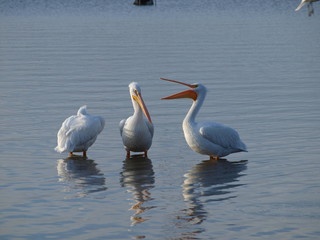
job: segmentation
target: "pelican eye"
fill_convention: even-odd
[[[191,86],[194,88],[196,88],[200,85],[195,84]]]
[[[135,88],[134,92],[136,95],[137,96],[140,94],[138,92]]]

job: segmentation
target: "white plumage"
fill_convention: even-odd
[[[312,3],[315,2],[320,1],[318,0],[301,0],[300,4],[298,6],[295,10],[295,11],[299,11],[305,4],[309,4],[307,5],[308,7],[308,15],[311,16],[314,12],[314,11]]]
[[[86,157],[86,152],[91,145],[96,141],[97,137],[101,132],[104,128],[105,122],[103,118],[99,116],[95,116],[88,114],[86,110],[87,106],[81,106],[76,115],[71,116],[64,121],[57,135],[57,146],[55,150],[60,153],[65,152],[69,152],[71,156],[73,152],[83,152],[83,156]]]
[[[133,82],[129,84],[129,90],[134,110],[134,114],[128,118],[121,120],[119,126],[120,130],[120,134],[126,151],[127,151],[127,158],[131,157],[130,156],[130,152],[144,152],[146,158],[147,156],[147,152],[152,145],[152,141],[154,130],[150,115],[144,102],[141,95],[141,90],[137,82]]]
[[[191,88],[191,89],[163,98],[161,99],[166,99],[189,98],[193,99],[193,103],[182,124],[186,141],[192,150],[201,154],[209,155],[211,159],[218,159],[220,158],[236,152],[247,151],[246,146],[241,140],[237,131],[230,127],[214,122],[196,122],[195,118],[203,103],[206,95],[206,87],[201,84],[192,84],[192,85],[172,80],[160,78],[163,80],[169,81],[185,85]]]

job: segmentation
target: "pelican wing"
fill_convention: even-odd
[[[105,123],[103,118],[98,116],[86,116],[86,117],[81,119],[81,117],[79,120],[71,130],[66,134],[70,134],[71,139],[72,139],[80,145],[85,143],[97,137],[99,133],[103,130]]]
[[[120,134],[122,136],[123,129],[125,125],[126,121],[126,119],[122,119],[124,120],[121,120],[119,124]]]
[[[300,4],[299,5],[295,10],[296,11],[300,10],[307,2],[304,0],[302,0]]]
[[[55,149],[59,152],[73,151],[76,146],[82,145],[96,138],[99,133],[103,130],[105,123],[104,119],[99,116],[95,116],[88,115],[84,116],[72,116],[66,119],[63,123],[58,133],[58,145]]]
[[[77,116],[75,115],[68,117],[62,124],[61,127],[58,132],[57,137],[57,147],[54,149],[58,152],[64,152],[68,151],[71,147],[70,145],[70,141],[68,137],[67,133],[69,133],[73,124],[71,124],[75,121],[76,121]]]
[[[208,122],[204,122],[206,123],[201,123],[202,125],[199,130],[200,134],[205,138],[213,143],[221,146],[225,148],[230,148],[242,150],[246,150],[245,147],[241,141],[239,137],[239,134],[234,129],[224,125],[218,123]]]

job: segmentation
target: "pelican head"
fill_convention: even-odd
[[[77,113],[78,116],[83,115],[87,115],[87,105],[83,105],[85,106],[80,107]]]
[[[134,108],[138,107],[139,108],[140,108],[150,123],[152,123],[152,121],[150,115],[146,106],[143,100],[141,93],[141,89],[138,83],[137,82],[133,82],[129,84],[130,95],[133,103]]]
[[[206,93],[206,87],[203,85],[199,83],[189,84],[174,80],[167,79],[163,78],[159,78],[162,80],[168,81],[184,85],[190,88],[190,89],[165,97],[160,99],[166,100],[167,99],[190,98],[194,101],[196,101],[200,95],[204,97]]]

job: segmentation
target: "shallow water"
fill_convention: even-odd
[[[294,13],[295,2],[257,6],[228,0],[225,6],[203,2],[197,6],[193,1],[177,1],[173,6],[167,1],[159,1],[156,7],[138,8],[124,2],[103,4],[97,1],[79,5],[71,2],[69,6],[32,4],[24,7],[15,1],[4,1],[1,6],[0,27],[0,142],[1,165],[0,172],[1,200],[0,239],[251,239],[315,239],[319,235],[320,205],[319,163],[320,71],[318,64],[320,57],[318,22],[320,10],[319,4],[314,4],[315,15],[308,18],[306,9]],[[208,157],[192,152],[185,142],[180,124],[191,104],[190,100],[163,101],[159,98],[186,89],[182,86],[162,81],[161,76],[191,83],[200,82],[207,86],[209,92],[197,119],[216,121],[234,127],[248,147],[249,152],[230,155],[220,162],[208,161]],[[126,161],[118,127],[119,121],[131,115],[132,109],[127,85],[132,81],[140,82],[143,96],[155,126],[155,135],[148,159],[138,156]],[[88,153],[88,159],[67,159],[67,155],[54,152],[57,131],[65,118],[76,113],[79,107],[87,104],[90,114],[105,116],[106,127]]]

